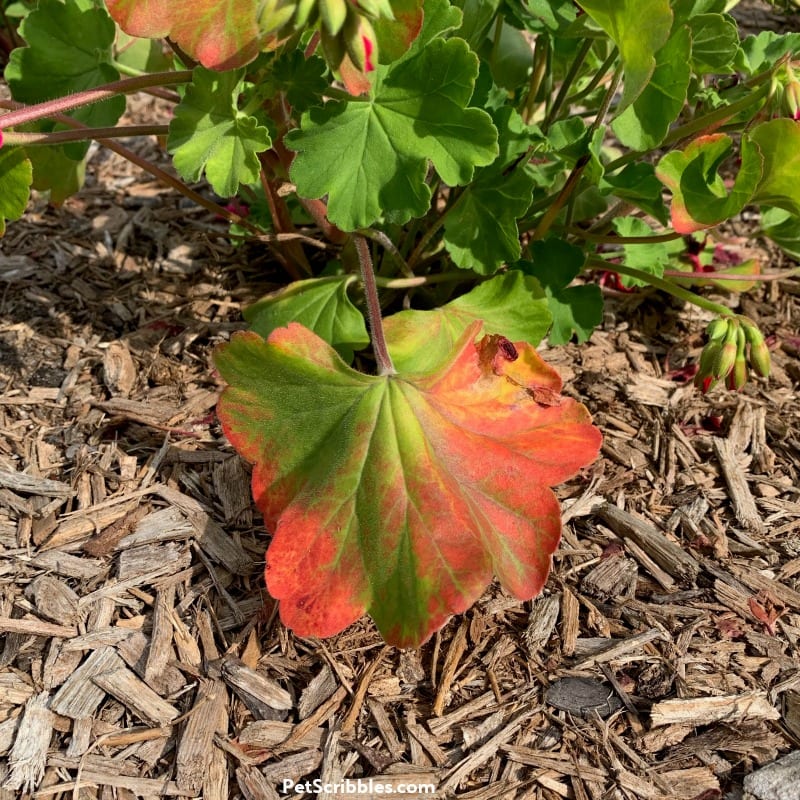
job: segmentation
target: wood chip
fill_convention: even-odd
[[[656,726],[679,724],[707,725],[718,721],[733,722],[751,718],[769,719],[780,719],[780,713],[768,700],[766,692],[752,691],[744,694],[713,697],[703,697],[665,700],[654,705],[651,710],[651,725]]]
[[[5,788],[21,790],[25,795],[38,787],[44,775],[48,750],[53,730],[54,714],[46,707],[49,697],[47,692],[42,692],[30,698],[26,704],[24,712],[18,728],[18,733],[9,756],[9,774],[4,783]]]

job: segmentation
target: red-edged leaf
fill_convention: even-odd
[[[239,334],[216,351],[216,365],[228,384],[217,409],[227,436],[244,457],[254,463],[253,493],[273,536],[267,555],[266,579],[270,593],[280,601],[281,620],[300,635],[331,636],[369,611],[388,642],[403,647],[420,645],[453,614],[469,608],[495,574],[506,589],[522,600],[536,595],[544,585],[560,535],[560,509],[551,488],[596,459],[601,438],[583,405],[560,395],[561,380],[530,346],[493,335],[475,343],[481,324],[473,324],[459,343],[450,362],[431,375],[368,376],[350,369],[326,343],[297,323],[275,330],[266,341],[252,333]]]
[[[169,36],[184,50],[204,66],[211,69],[226,70],[237,68],[250,62],[257,56],[261,46],[261,36],[257,22],[257,4],[250,0],[167,0],[106,0],[109,13],[125,32],[131,35],[148,38]]]

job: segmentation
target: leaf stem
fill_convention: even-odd
[[[699,279],[718,282],[725,281],[757,282],[766,281],[776,281],[790,278],[800,274],[800,266],[796,268],[769,273],[751,274],[734,274],[719,272],[686,271],[676,270],[664,270],[663,276],[680,279]]]
[[[614,235],[599,234],[573,227],[569,227],[566,232],[571,235],[581,239],[602,244],[617,244],[621,245],[632,244],[647,244],[668,242],[683,238],[683,234],[673,231],[645,236],[639,236],[629,237]]]
[[[108,83],[103,86],[32,105],[19,107],[15,110],[0,116],[0,130],[45,118],[122,94],[131,93],[159,86],[187,83],[192,80],[192,71],[185,70],[155,73]]]
[[[460,270],[424,276],[416,276],[404,278],[398,278],[376,277],[376,284],[383,288],[395,290],[399,290],[412,288],[439,283],[470,281],[474,280],[475,276],[470,272]]]
[[[587,266],[602,270],[611,271],[637,279],[675,297],[722,316],[735,316],[730,308],[707,299],[676,284],[670,280],[666,280],[650,273],[621,264],[611,263],[597,256],[589,256],[586,261]]]
[[[578,52],[572,62],[568,72],[564,79],[544,121],[542,125],[543,130],[546,132],[555,119],[581,67],[592,47],[594,43],[593,39],[587,38],[583,42]]]
[[[696,118],[672,130],[660,147],[668,147],[674,143],[710,128],[715,130],[730,118],[740,113],[767,96],[770,92],[771,88],[769,84],[764,84],[756,91],[728,105]],[[610,174],[625,165],[642,157],[645,153],[641,151],[632,151],[609,163],[606,167],[606,174]]]
[[[570,198],[579,182],[583,172],[591,159],[590,153],[586,153],[578,159],[564,185],[551,206],[547,209],[534,230],[531,239],[536,240],[544,238],[565,204]],[[622,76],[622,70],[620,66],[615,72],[596,117],[588,131],[590,138],[603,122],[617,89]]]
[[[367,239],[359,234],[354,234],[353,238],[358,257],[362,282],[364,289],[373,348],[378,368],[378,374],[382,376],[392,375],[396,373],[386,342],[382,319],[380,303],[372,260]]]
[[[166,125],[131,125],[129,126],[115,126],[99,128],[88,128],[84,130],[75,130],[47,132],[6,132],[3,137],[4,144],[9,145],[27,146],[36,145],[54,145],[80,141],[153,135],[166,135],[170,128]]]

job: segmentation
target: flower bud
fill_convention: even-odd
[[[258,18],[258,24],[259,28],[262,33],[271,33],[278,30],[291,21],[295,14],[297,8],[297,4],[291,0],[266,0],[261,7]]]
[[[354,65],[360,72],[367,73],[373,71],[377,65],[377,38],[369,20],[357,13],[349,13],[344,25],[343,32],[346,49]]]
[[[783,105],[785,110],[793,120],[800,120],[800,82],[794,78],[788,83],[784,89],[783,98]]]
[[[347,0],[319,0],[318,4],[321,21],[325,29],[332,35],[337,35],[343,26],[347,17],[348,11],[348,7]]]
[[[762,377],[768,377],[771,371],[770,354],[766,343],[763,339],[759,344],[751,344],[750,349],[750,361],[756,372]]]
[[[741,390],[747,382],[748,376],[748,371],[746,353],[746,338],[743,329],[740,327],[737,332],[737,352],[733,367],[728,374],[726,383],[729,389],[734,390]]]
[[[721,317],[711,321],[706,328],[706,333],[710,341],[716,340],[724,338],[728,331],[730,321],[730,317]]]

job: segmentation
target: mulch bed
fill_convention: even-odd
[[[704,399],[678,377],[682,367],[698,358],[707,317],[654,293],[608,294],[605,323],[588,344],[543,352],[568,381],[566,391],[586,403],[606,436],[600,461],[558,491],[564,507],[564,535],[546,591],[533,602],[519,602],[493,586],[469,613],[453,620],[418,652],[387,648],[368,619],[329,640],[299,639],[282,626],[260,576],[268,537],[250,502],[248,469],[224,440],[213,413],[220,386],[210,365],[210,350],[241,326],[241,307],[282,280],[263,248],[230,246],[224,225],[104,152],[92,160],[87,188],[56,211],[40,200],[0,243],[0,798],[273,798],[292,795],[284,781],[363,779],[382,785],[435,784],[440,797],[573,799],[739,797],[744,777],[797,747],[800,736],[800,475],[800,360],[800,281],[772,281],[751,295],[724,300],[758,321],[770,336],[774,374],[737,394],[716,391]],[[757,248],[773,270],[782,259],[733,228],[727,246]],[[153,142],[134,145],[159,158]]]

